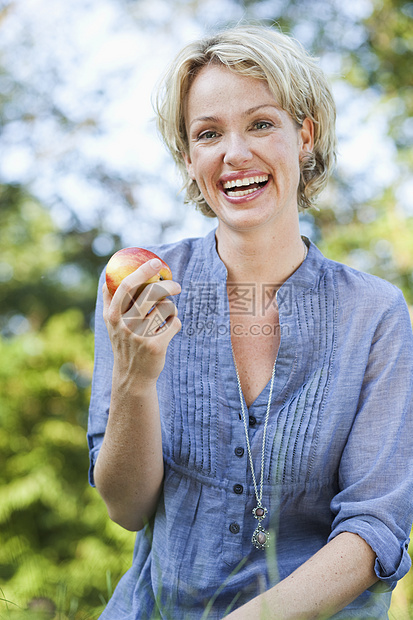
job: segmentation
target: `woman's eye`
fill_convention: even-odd
[[[215,138],[217,136],[217,132],[215,131],[208,131],[201,133],[198,137],[199,140],[205,139],[207,140]]]
[[[267,129],[271,127],[271,123],[270,123],[266,121],[259,121],[254,124],[254,128],[257,129]]]

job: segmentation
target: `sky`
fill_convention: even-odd
[[[0,59],[14,79],[8,81],[0,76],[0,86],[10,91],[12,82],[20,84],[23,95],[15,96],[7,109],[0,153],[0,181],[27,183],[35,194],[48,206],[57,223],[63,228],[69,225],[73,213],[79,218],[79,226],[86,228],[102,222],[107,230],[121,234],[124,245],[137,244],[137,238],[157,242],[160,228],[166,229],[161,239],[168,241],[203,234],[215,225],[214,221],[203,217],[177,197],[181,182],[156,132],[151,103],[152,91],[171,58],[187,42],[220,25],[220,20],[229,15],[235,21],[245,17],[245,12],[234,0],[139,0],[132,2],[124,0],[24,0],[2,1],[9,8],[0,22]],[[386,118],[372,90],[356,94],[340,77],[340,59],[330,53],[319,59],[331,79],[338,107],[339,167],[343,176],[360,184],[358,191],[368,199],[397,176],[394,145],[385,135]],[[109,173],[127,185],[132,199],[141,205],[136,218],[119,203],[119,198],[96,180],[96,170]],[[283,0],[259,3],[254,18],[267,18]],[[346,10],[366,14],[371,9],[368,0],[346,2]],[[305,44],[310,32],[305,22],[297,28],[296,36]],[[357,46],[360,33],[354,28],[350,44]]]

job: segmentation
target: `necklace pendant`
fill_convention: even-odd
[[[268,547],[269,545],[270,533],[264,529],[260,523],[259,523],[253,534],[252,539],[252,544],[258,549],[262,550]]]
[[[260,521],[264,519],[266,517],[268,510],[260,504],[259,503],[252,511],[253,516]]]

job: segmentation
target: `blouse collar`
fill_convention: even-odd
[[[319,249],[308,238],[303,236],[304,241],[308,247],[308,253],[306,258],[298,268],[283,284],[280,288],[280,291],[287,286],[294,285],[294,289],[298,292],[302,290],[308,289],[316,287],[325,269],[327,261]],[[215,233],[217,229],[212,229],[203,239],[203,247],[204,259],[214,280],[226,280],[227,276],[227,270],[217,251]]]

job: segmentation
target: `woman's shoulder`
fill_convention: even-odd
[[[173,242],[150,246],[144,246],[149,250],[153,251],[169,265],[175,280],[182,281],[187,273],[195,274],[205,270],[204,277],[217,270],[222,270],[223,265],[220,260],[216,251],[215,232],[216,231],[212,230],[204,236],[198,237],[189,237]]]
[[[376,275],[359,270],[346,264],[342,263],[326,258],[324,262],[324,269],[331,273],[336,283],[336,287],[340,296],[346,295],[353,301],[358,300],[364,304],[371,303],[382,303],[386,306],[390,307],[394,304],[404,299],[402,291],[394,284]]]
[[[159,255],[165,261],[167,257],[171,262],[174,260],[182,260],[182,258],[189,258],[202,244],[205,238],[201,237],[188,237],[172,242],[154,245],[147,245],[145,248]]]
[[[168,264],[172,272],[174,279],[179,281],[182,277],[192,259],[198,255],[202,256],[202,250],[204,243],[204,237],[194,237],[192,238],[185,238],[178,241],[154,245],[149,244],[145,245],[145,249],[153,252]]]

